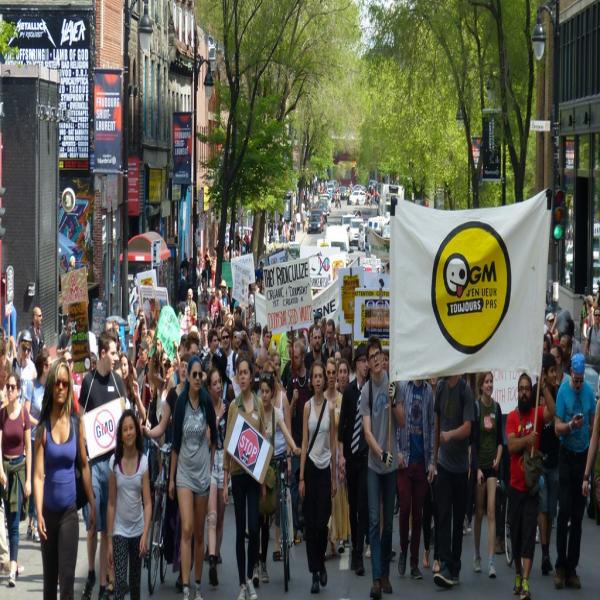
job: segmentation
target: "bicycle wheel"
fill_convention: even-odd
[[[283,500],[280,504],[280,517],[281,539],[281,550],[284,574],[284,589],[287,593],[289,586],[289,536],[287,518],[287,503],[285,500],[285,489],[283,495]]]
[[[155,501],[153,510],[148,557],[148,585],[149,593],[152,595],[155,589],[160,560],[162,535],[162,494],[158,488],[155,495]]]
[[[505,554],[507,565],[511,567],[513,560],[512,549],[511,536],[509,514],[508,507],[509,509],[509,502],[508,497],[505,502],[505,533],[504,537],[505,547]]]
[[[160,523],[161,523],[160,550],[160,578],[161,584],[164,583],[166,575],[167,567],[167,561],[165,556],[165,552],[163,535],[164,531],[163,529],[163,525],[165,521],[166,509],[166,495],[163,499],[162,515]]]

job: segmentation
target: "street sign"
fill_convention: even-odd
[[[151,256],[152,260],[152,268],[158,267],[161,263],[160,255],[161,245],[161,240],[156,240],[152,242]]]
[[[549,132],[551,129],[551,124],[549,120],[530,120],[530,131],[535,132]]]
[[[14,270],[12,266],[6,266],[6,303],[12,303],[14,300]]]

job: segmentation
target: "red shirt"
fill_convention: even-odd
[[[0,412],[0,429],[2,432],[2,455],[14,457],[23,455],[25,450],[25,435],[30,435],[25,433],[30,431],[31,427],[28,410],[23,407],[15,420],[9,418],[6,406]]]
[[[533,431],[535,416],[535,411],[532,407],[528,414],[522,415],[517,408],[507,415],[506,430],[507,439],[512,433],[518,438],[524,437]],[[522,492],[526,492],[525,478],[522,454],[510,454],[510,485],[517,490]],[[544,425],[544,407],[539,405],[536,427],[538,435],[536,439],[536,450],[539,449],[540,437],[539,435]]]

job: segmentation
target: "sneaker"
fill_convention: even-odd
[[[522,579],[521,575],[516,575],[515,578],[515,583],[513,587],[513,595],[519,595],[521,594],[522,586]]]
[[[190,590],[188,585],[184,585],[183,588],[183,600],[190,600]]]
[[[581,583],[579,577],[576,573],[573,573],[566,578],[565,584],[567,588],[576,589],[581,589]]]
[[[260,573],[259,566],[260,565],[256,564],[253,571],[252,582],[254,587],[259,587],[260,585]]]
[[[556,568],[554,578],[554,584],[556,589],[562,589],[565,587],[566,577],[565,569],[561,567]]]
[[[488,574],[489,578],[496,578],[496,571],[495,566],[493,562],[490,562],[488,568]]]
[[[240,587],[240,591],[237,600],[247,600],[247,589],[246,584],[241,584]]]
[[[218,580],[216,557],[211,555],[209,558],[209,582],[212,587],[217,587],[219,583]]]
[[[553,568],[552,564],[548,555],[544,556],[543,555],[541,566],[542,575],[546,576],[553,572]]]
[[[531,599],[531,595],[529,587],[529,583],[528,579],[524,578],[523,577],[522,584],[520,595],[520,600],[529,600]]]
[[[381,591],[384,593],[388,594],[392,594],[393,590],[390,582],[388,577],[382,577],[381,580]]]
[[[12,588],[16,586],[16,571],[11,571],[9,575],[8,582],[8,587],[10,587]]]
[[[247,594],[247,599],[250,600],[258,600],[258,596],[254,585],[252,580],[248,580],[246,584]]]
[[[476,556],[475,556],[473,560],[473,568],[475,573],[481,573],[482,569],[481,568],[481,558]]]
[[[82,596],[82,600],[91,600],[92,593],[96,582],[95,572],[88,572],[88,576],[85,584],[84,589]]]
[[[452,586],[455,586],[460,584],[460,580],[458,575],[452,575],[451,579],[452,581]]]
[[[402,552],[401,552],[399,557],[398,566],[398,572],[400,576],[400,577],[404,577],[406,572],[406,567],[407,557],[406,553]]]
[[[270,579],[268,574],[266,562],[261,562],[260,567],[260,574],[261,582],[264,583],[269,583]]]
[[[195,590],[194,600],[203,600],[203,597],[201,593],[200,587],[197,583]]]
[[[375,580],[372,585],[370,592],[370,598],[373,600],[381,600],[381,585],[380,580]]]
[[[435,574],[433,578],[435,584],[446,589],[450,588],[454,585],[451,574],[445,566],[441,571]]]
[[[318,573],[313,573],[312,576],[312,582],[310,592],[312,594],[316,594],[320,592],[319,578]]]
[[[32,540],[35,542],[39,543],[40,541],[39,533],[36,527],[33,531],[32,536]]]
[[[415,566],[411,568],[410,575],[413,580],[419,580],[423,579],[423,577],[422,573],[418,567],[416,566]]]

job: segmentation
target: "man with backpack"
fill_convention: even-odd
[[[462,378],[457,375],[440,380],[436,390],[434,410],[434,456],[437,466],[436,493],[438,516],[438,541],[441,570],[434,575],[434,581],[439,587],[450,588],[459,583],[459,577],[461,566],[463,523],[466,511],[471,426],[474,416],[474,400],[470,388]]]

